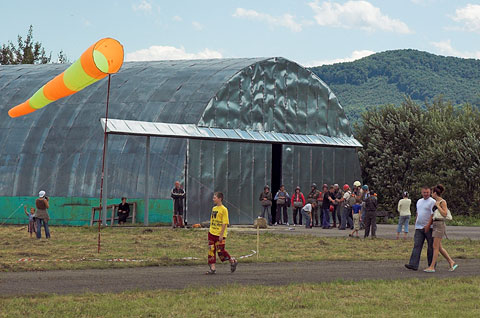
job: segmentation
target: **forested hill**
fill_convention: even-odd
[[[421,104],[443,94],[444,100],[457,104],[470,103],[480,108],[480,60],[440,56],[416,50],[408,49],[406,50],[395,50],[378,53],[352,62],[321,66],[311,68],[333,91],[346,110],[347,115],[353,122],[358,118],[362,110],[370,106],[389,104],[399,105],[403,102],[405,96],[409,96],[415,101]]]

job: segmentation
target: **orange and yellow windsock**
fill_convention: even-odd
[[[110,74],[117,73],[123,64],[124,56],[123,46],[117,40],[110,38],[104,38],[95,43],[85,51],[77,61],[76,61],[62,73],[50,81],[42,87],[29,99],[23,103],[16,106],[9,110],[8,114],[11,118],[22,116],[33,112],[59,99],[73,94],[96,82]]]

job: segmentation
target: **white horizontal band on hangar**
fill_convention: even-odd
[[[354,137],[332,137],[321,135],[313,135],[295,134],[235,129],[225,129],[204,127],[200,127],[194,124],[184,124],[164,123],[140,121],[113,119],[108,119],[106,132],[110,134],[143,136],[198,139],[258,143],[276,143],[298,145],[311,145],[341,147],[349,147],[358,148],[363,146]],[[103,129],[105,129],[105,118],[101,118],[101,124]]]

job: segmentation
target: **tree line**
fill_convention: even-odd
[[[475,191],[480,188],[480,110],[470,105],[456,106],[437,97],[433,102],[422,106],[407,98],[400,106],[386,105],[363,112],[361,121],[355,125],[356,138],[363,144],[363,148],[358,151],[364,182],[373,188],[378,194],[380,204],[387,210],[394,211],[403,191],[408,191],[414,200],[420,198],[420,188],[424,185],[433,186],[441,182],[446,188],[445,199],[449,202],[449,206],[453,214],[471,216],[480,214],[480,192]]]
[[[34,41],[33,36],[33,27],[31,24],[25,38],[19,35],[18,34],[16,43],[9,41],[6,43],[1,44],[0,53],[0,65],[30,64],[46,64],[52,62],[52,53],[47,54],[41,42]],[[68,63],[68,59],[62,49],[58,54],[57,63]]]
[[[341,104],[345,107],[347,116],[353,123],[361,117],[361,112],[367,107],[388,104],[401,104],[406,95],[418,103],[422,104],[426,101],[432,103],[433,99],[441,95],[455,104],[469,103],[480,108],[480,61],[476,59],[468,59],[440,56],[425,52],[410,49],[406,50],[395,50],[378,53],[352,62],[314,67],[310,69],[319,76],[337,95]]]

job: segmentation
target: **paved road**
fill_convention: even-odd
[[[405,269],[403,261],[363,261],[359,262],[333,261],[293,263],[281,263],[239,264],[237,272],[230,274],[228,265],[219,265],[215,276],[205,275],[207,266],[184,266],[91,270],[61,271],[0,273],[0,296],[48,293],[67,294],[89,292],[120,292],[128,290],[179,289],[191,286],[207,286],[224,285],[228,283],[274,285],[281,285],[293,283],[315,283],[339,280],[388,279],[396,279],[417,278],[422,279],[434,277],[439,278],[469,276],[480,276],[480,259],[473,260],[458,260],[459,268],[454,272],[448,272],[444,261],[439,264],[437,273],[429,274],[422,271],[412,271]],[[427,266],[421,263],[421,268]]]
[[[260,230],[263,232],[267,231],[275,233],[288,234],[308,234],[325,237],[347,237],[350,232],[349,230],[327,229],[318,228],[306,229],[302,226],[293,227],[281,226],[274,226],[267,229]],[[465,239],[480,240],[480,227],[454,226],[447,226],[447,235],[449,239]],[[394,239],[396,236],[397,225],[381,224],[377,224],[377,236],[381,238]],[[235,226],[228,230],[230,231],[251,232],[257,231],[251,227],[243,226]],[[414,230],[414,226],[410,226],[410,232],[408,238],[413,240]],[[363,235],[364,230],[360,230],[360,235]]]

